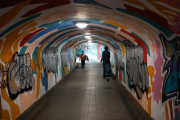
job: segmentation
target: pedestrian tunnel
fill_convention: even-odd
[[[170,1],[157,0],[151,1],[115,0],[111,1],[105,0],[87,0],[83,1],[79,0],[28,0],[8,1],[1,2],[0,7],[0,79],[1,83],[0,96],[0,118],[6,120],[13,120],[17,118],[35,102],[37,101],[63,79],[72,71],[75,70],[77,54],[80,54],[83,50],[88,53],[89,51],[90,42],[95,45],[96,53],[94,59],[100,61],[102,52],[107,45],[111,54],[111,64],[113,73],[146,112],[153,118],[159,120],[175,120],[180,119],[180,99],[179,95],[180,87],[180,66],[179,61],[180,35],[180,4],[178,0]],[[79,22],[88,25],[83,28],[76,26]],[[85,37],[90,35],[90,39]],[[94,48],[92,48],[91,55]]]

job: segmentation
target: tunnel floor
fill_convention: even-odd
[[[110,81],[103,79],[102,74],[102,65],[95,61],[91,60],[91,62],[86,62],[86,68],[82,69],[80,68],[76,69],[67,76],[63,82],[59,83],[48,93],[39,100],[21,115],[18,119],[35,120],[140,120],[145,118],[137,110],[137,106],[133,106],[132,102],[137,101],[132,98],[131,102],[127,96],[128,91],[126,89],[122,89],[118,90],[119,87],[123,87],[122,83],[118,80],[113,80],[111,77]],[[115,85],[118,83],[120,86]]]

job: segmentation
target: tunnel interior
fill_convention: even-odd
[[[180,119],[180,66],[179,61],[180,55],[179,51],[180,47],[180,2],[177,0],[141,0],[137,1],[129,0],[56,0],[23,0],[11,1],[7,0],[0,3],[0,75],[1,87],[0,91],[1,99],[1,118],[6,120],[15,119],[20,115],[71,71],[75,68],[76,62],[76,53],[80,45],[85,44],[88,42],[84,35],[91,35],[91,42],[99,45],[108,46],[111,53],[112,71],[117,77],[152,118],[160,120],[176,120]],[[88,22],[88,27],[81,29],[76,26],[76,22],[82,21]],[[100,47],[96,49],[99,51]]]

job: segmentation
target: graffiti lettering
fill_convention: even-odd
[[[68,66],[68,62],[70,62],[70,53],[68,48],[64,48],[66,49],[62,49],[61,53],[62,57],[62,63],[63,67]]]
[[[127,61],[126,62],[126,68],[129,81],[130,87],[132,87],[136,92],[138,99],[141,99],[142,95],[143,92],[144,94],[144,91],[148,91],[149,84],[149,80],[147,64],[145,63],[144,62],[144,57],[143,48],[139,45],[135,46],[134,44],[129,41],[124,41],[126,45],[126,57]]]
[[[77,49],[86,51],[90,51],[90,45],[88,44],[82,44],[78,46]]]
[[[57,58],[58,48],[54,47],[50,47],[50,48],[43,50],[42,54],[43,62],[43,66],[44,70],[46,73],[47,76],[49,71],[50,73],[50,71],[54,73],[56,72],[57,60]]]
[[[12,60],[9,65],[10,65],[8,71],[7,75],[8,73],[7,81],[9,88],[8,86],[10,97],[11,99],[15,99],[19,93],[25,92],[23,91],[26,90],[31,90],[33,85],[33,72],[31,66],[31,60],[30,55],[29,53],[24,55],[18,55],[17,51],[14,55]]]
[[[163,103],[168,100],[172,98],[176,98],[174,100],[174,105],[176,106],[180,105],[180,71],[180,52],[179,54],[180,48],[180,37],[176,37],[170,41],[169,41],[165,38],[163,34],[160,34],[159,36],[161,40],[163,47],[163,56],[165,60],[165,62],[163,68],[163,73],[166,73],[164,79],[162,91],[162,101]]]
[[[116,65],[118,69],[118,70],[122,70],[123,71],[124,70],[123,65],[123,57],[122,52],[119,51],[121,50],[116,50],[116,54],[117,60],[116,58],[117,62],[117,65]]]

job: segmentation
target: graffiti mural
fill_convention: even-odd
[[[56,47],[51,47],[49,48],[48,48],[44,50],[43,50],[42,54],[43,64],[43,68],[46,73],[46,76],[50,71],[54,73],[56,72],[57,62],[57,58],[58,48]]]
[[[77,49],[86,51],[90,51],[90,47],[91,48],[89,44],[82,44],[78,46]]]
[[[6,67],[5,68],[2,66],[0,66],[0,88],[4,88],[3,89],[7,87],[8,87],[7,80],[7,70],[5,69]],[[5,70],[5,71],[4,72],[4,70]]]
[[[119,70],[124,70],[123,65],[123,56],[121,51],[120,50],[116,50],[116,57],[117,63],[116,61],[117,65],[116,65],[118,69]]]
[[[16,0],[14,1],[3,2],[0,6],[0,16],[1,20],[0,25],[1,30],[0,35],[0,88],[2,115],[2,119],[6,120],[15,119],[51,88],[71,71],[74,67],[77,52],[81,54],[84,50],[86,54],[91,53],[95,60],[100,60],[100,55],[104,48],[97,51],[96,46],[92,47],[88,44],[82,44],[77,47],[77,51],[73,49],[74,44],[82,43],[86,39],[82,36],[86,34],[91,34],[91,40],[100,41],[106,45],[112,46],[111,57],[111,63],[117,66],[112,66],[112,70],[131,93],[139,98],[137,100],[142,106],[154,119],[161,120],[180,120],[180,84],[179,80],[180,74],[179,55],[180,37],[172,37],[180,34],[180,0],[114,0],[110,1],[106,0],[52,0]],[[90,24],[84,29],[78,29],[75,24],[76,20],[87,20]],[[86,4],[80,6],[78,4]]]
[[[144,62],[144,57],[143,48],[139,45],[135,46],[132,42],[128,41],[124,41],[126,46],[126,71],[129,81],[130,87],[132,87],[136,92],[138,99],[141,99],[142,95],[144,92],[145,90],[147,93],[149,85],[149,80],[147,64],[145,63]]]
[[[165,62],[163,68],[163,73],[166,73],[164,79],[162,91],[162,101],[163,103],[168,100],[172,98],[174,98],[174,105],[176,106],[180,105],[180,71],[180,37],[177,37],[177,36],[173,39],[169,41],[167,40],[163,34],[160,34],[159,36],[161,40],[163,47],[163,56],[165,60]]]
[[[31,90],[33,85],[33,72],[31,66],[31,60],[30,55],[29,53],[22,55],[18,55],[17,51],[11,60],[10,59],[9,66],[7,75],[7,79],[9,94],[11,99],[15,99],[19,93],[23,93],[25,91]]]
[[[68,48],[64,48],[64,50],[63,48],[61,52],[62,58],[62,63],[63,67],[69,66],[68,65],[68,64],[70,61],[70,53],[69,55],[70,51]]]

